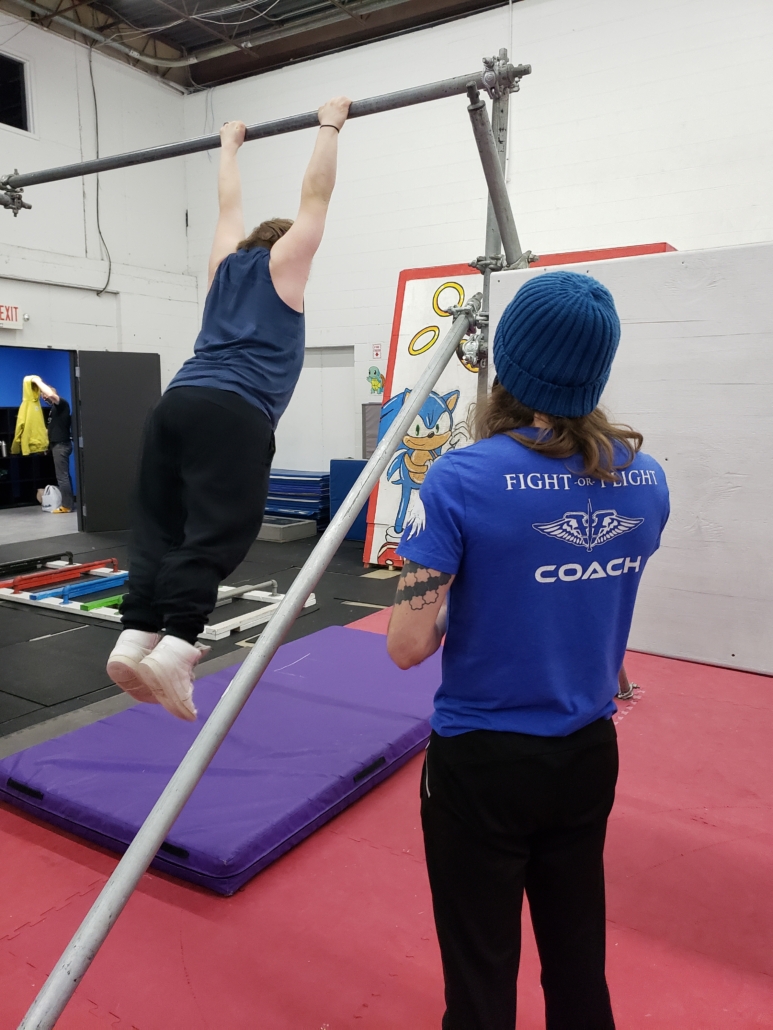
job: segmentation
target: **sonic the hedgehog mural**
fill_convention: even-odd
[[[433,391],[420,410],[414,424],[404,437],[387,471],[387,478],[390,483],[401,486],[400,502],[392,531],[398,538],[407,529],[409,538],[424,527],[424,511],[419,495],[419,489],[432,462],[439,458],[452,436],[454,425],[454,411],[460,398],[460,390],[455,390],[443,396]],[[382,409],[378,436],[383,436],[403,406],[411,392],[407,389],[391,399]]]
[[[399,501],[393,524],[385,527],[383,542],[377,554],[378,564],[393,566],[402,564],[397,554],[397,546],[405,532],[408,539],[425,526],[425,511],[420,496],[420,488],[431,465],[445,452],[467,444],[471,441],[475,404],[469,404],[464,421],[456,417],[461,393],[458,389],[445,394],[432,392],[425,402],[410,429],[404,436],[385,474],[385,481],[400,491]],[[411,391],[407,389],[383,405],[378,438],[383,436],[406,402]]]
[[[472,441],[478,385],[478,368],[466,361],[461,349],[441,374],[434,389],[405,433],[371,497],[364,554],[365,563],[400,568],[399,544],[404,535],[408,540],[423,528],[426,518],[420,495],[420,489],[429,469],[447,451],[465,446]],[[414,385],[433,356],[435,347],[442,336],[443,321],[450,318],[454,304],[463,304],[466,292],[473,292],[480,284],[480,275],[468,266],[445,266],[429,269],[414,269],[401,272],[384,388],[385,399],[381,411],[378,438],[382,439],[409,400]]]

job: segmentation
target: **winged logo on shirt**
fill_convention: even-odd
[[[596,547],[635,529],[644,522],[644,518],[635,518],[619,515],[617,511],[612,509],[593,511],[590,499],[586,511],[570,511],[552,522],[533,524],[533,528],[544,535],[584,548],[590,552]]]

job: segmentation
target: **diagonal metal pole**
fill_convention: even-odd
[[[96,900],[19,1026],[19,1030],[52,1030],[65,1007],[189,797],[326,568],[387,465],[393,453],[465,335],[474,328],[480,305],[480,295],[473,296],[464,307],[452,310],[455,316],[451,329],[443,339],[401,411],[374,452],[370,460],[287,593],[281,605],[230,684]]]
[[[490,200],[505,253],[507,264],[514,265],[523,255],[507,190],[504,173],[484,101],[481,97],[476,83],[472,81],[468,84],[467,92],[470,102],[468,109],[473,130],[488,188]]]
[[[0,189],[16,190],[34,185],[157,161],[218,148],[220,144],[219,133],[202,137],[29,173],[14,173],[0,178]],[[402,108],[466,93],[469,83],[482,84],[482,73],[473,73],[354,102],[348,111],[350,119]],[[313,111],[247,127],[245,141],[251,141],[314,127],[319,124],[317,112]],[[512,68],[513,78],[518,78],[531,72],[529,64]],[[0,201],[5,206],[11,205]]]
[[[500,267],[502,243],[490,195],[488,199],[484,256],[476,265],[483,274],[481,325],[479,333],[478,375],[476,400],[480,411],[486,403],[489,390],[489,371],[491,364],[489,354],[489,342],[490,330],[489,323],[491,274],[493,269]],[[510,90],[500,76],[498,94],[492,97],[492,108],[491,123],[493,135],[503,174],[506,170],[507,138],[509,127],[509,112]],[[500,49],[498,67],[508,69],[509,65],[507,49]]]

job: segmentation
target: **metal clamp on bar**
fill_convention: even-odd
[[[500,255],[493,257],[482,255],[469,262],[469,266],[485,274],[486,271],[493,272],[503,271],[509,268],[513,268],[520,269],[525,268],[532,263],[539,261],[539,256],[530,250],[526,250],[513,266],[509,266],[504,256]]]
[[[500,254],[495,256],[481,255],[469,262],[470,267],[474,268],[482,273],[502,271],[508,266],[503,255]]]
[[[13,211],[14,217],[17,217],[20,210],[25,209],[31,209],[31,205],[25,202],[22,198],[23,189],[11,186],[10,181],[13,176],[9,174],[0,178],[0,206],[4,207]],[[13,175],[18,175],[18,169],[16,169]]]
[[[513,66],[507,59],[507,50],[501,50],[499,56],[483,59],[484,71],[481,79],[482,85],[492,101],[498,99],[507,93],[520,91],[520,81],[523,76],[531,74],[531,65],[523,65]]]
[[[462,363],[468,368],[475,368],[479,369],[482,361],[487,357],[487,342],[482,331],[478,330],[460,343],[457,349],[457,356]]]

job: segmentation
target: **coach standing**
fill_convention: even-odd
[[[425,528],[400,545],[405,560],[387,639],[391,656],[402,669],[420,663],[438,648],[445,630],[442,683],[437,693],[421,787],[424,839],[446,987],[444,1030],[514,1030],[522,897],[526,891],[541,961],[547,1030],[614,1030],[614,1022],[605,975],[605,903],[603,853],[607,819],[613,803],[618,766],[614,702],[639,582],[648,559],[657,548],[670,506],[661,466],[640,451],[642,436],[628,427],[612,425],[598,406],[621,335],[619,319],[609,290],[589,276],[553,271],[528,280],[507,308],[497,328],[494,356],[498,376],[473,446],[445,454],[429,471],[420,493],[426,516]]]

